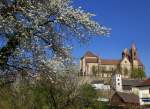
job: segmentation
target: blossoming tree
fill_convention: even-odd
[[[72,0],[0,0],[0,37],[4,37],[6,41],[6,45],[1,48],[0,53],[0,64],[1,68],[5,67],[22,67],[26,68],[27,67],[34,68],[33,64],[37,64],[37,60],[40,61],[44,58],[40,57],[42,53],[45,54],[49,50],[48,55],[51,57],[56,56],[54,57],[68,58],[68,51],[71,45],[70,40],[77,40],[84,43],[90,38],[90,35],[107,35],[109,32],[109,30],[100,24],[92,20],[91,17],[94,16],[93,14],[86,12],[80,8],[74,8],[72,5]],[[41,54],[38,57],[37,54]]]

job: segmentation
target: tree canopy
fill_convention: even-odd
[[[146,77],[145,71],[143,69],[139,68],[134,68],[131,73],[131,78],[138,79],[142,79]]]

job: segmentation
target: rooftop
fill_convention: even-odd
[[[129,93],[119,92],[114,93],[116,94],[126,103],[134,103],[139,104],[139,97],[136,95]]]
[[[150,78],[147,79],[139,84],[135,86],[137,86],[137,87],[150,86]]]
[[[142,80],[130,79],[122,79],[122,85],[130,86],[134,86],[138,85],[144,81]]]
[[[102,59],[101,62],[102,65],[116,65],[120,64],[120,60],[110,60]]]

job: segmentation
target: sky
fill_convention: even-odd
[[[93,19],[109,28],[111,28],[111,34],[107,37],[99,36],[92,39],[89,44],[85,45],[75,44],[73,51],[73,55],[74,57],[79,59],[80,58],[84,55],[86,51],[91,51],[96,54],[105,59],[121,59],[121,54],[125,47],[126,48],[130,48],[133,41],[134,43],[135,41],[138,51],[138,55],[141,60],[145,66],[146,72],[147,75],[150,76],[150,0],[74,0],[74,6],[76,7],[81,6],[82,8],[83,9],[96,15]]]

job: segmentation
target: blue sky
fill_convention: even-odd
[[[91,42],[87,45],[81,46],[78,44],[76,44],[73,50],[73,53],[74,57],[79,58],[84,55],[85,51],[91,51],[103,58],[108,59],[120,59],[121,57],[121,53],[124,48],[130,48],[133,41],[135,42],[138,49],[138,54],[141,60],[145,66],[147,75],[150,76],[150,5],[150,0],[74,0],[75,7],[76,6],[82,6],[83,9],[92,13],[96,14],[96,17],[94,17],[95,20],[100,23],[112,29],[110,37],[96,37],[90,41]]]

